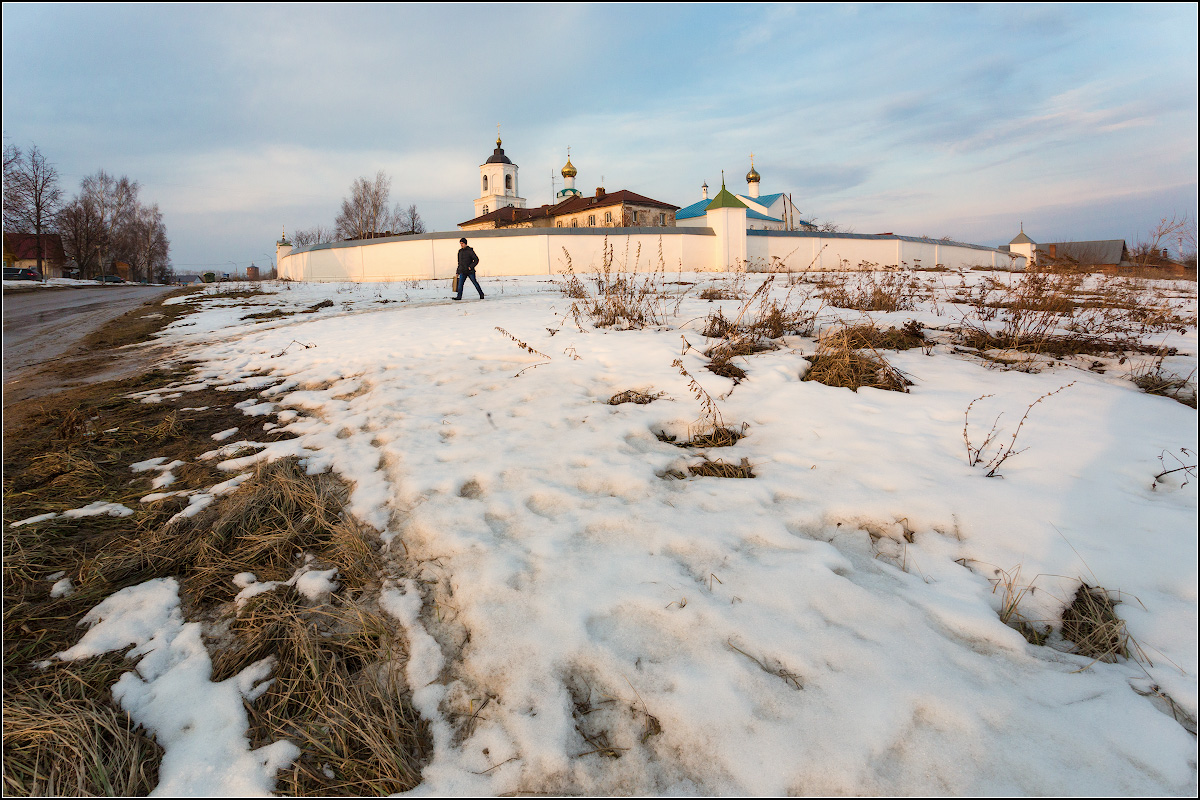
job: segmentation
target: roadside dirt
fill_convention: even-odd
[[[97,326],[60,327],[43,335],[56,337],[50,358],[30,363],[32,359],[24,350],[13,352],[6,340],[3,394],[4,431],[6,440],[10,431],[19,429],[31,413],[39,410],[46,400],[59,393],[105,382],[124,380],[149,371],[159,362],[172,354],[173,348],[151,342],[150,336],[191,310],[184,303],[164,307],[163,300],[195,290],[181,289],[163,294]]]

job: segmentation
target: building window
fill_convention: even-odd
[[[576,219],[572,219],[571,223],[571,227],[578,227],[578,220]]]
[[[556,222],[556,226],[558,227],[562,227],[563,226],[563,222],[560,220]]]
[[[483,214],[485,215],[490,212],[489,211],[489,207],[485,204],[482,209]]]
[[[666,213],[660,213],[659,218],[659,226],[666,226]]]
[[[505,185],[506,191],[511,191],[513,188],[512,179],[512,175],[505,175]]]
[[[488,189],[488,180],[486,174],[482,179],[482,184],[483,192],[486,193]]]
[[[612,212],[606,212],[604,221],[606,226],[611,226],[612,222]]]
[[[595,215],[589,215],[588,218],[587,222],[588,226],[595,226]]]

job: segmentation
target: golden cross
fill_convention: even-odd
[[[753,162],[754,154],[751,152],[750,154],[751,166],[753,166]]]

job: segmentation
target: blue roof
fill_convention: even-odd
[[[704,199],[677,211],[675,215],[676,220],[704,216],[708,206],[711,202],[711,199]]]
[[[676,212],[675,216],[676,220],[700,217],[705,215],[708,207],[712,201],[709,199],[699,201]],[[747,207],[747,218],[777,222],[783,222],[778,218],[768,216]]]
[[[784,193],[776,193],[769,195],[764,195],[757,198],[748,198],[764,206],[771,206],[775,201],[784,196]]]

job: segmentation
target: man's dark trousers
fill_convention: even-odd
[[[461,272],[457,273],[458,280],[457,295],[455,299],[461,300],[466,281],[469,279],[474,285],[479,294],[480,299],[484,299],[484,294],[477,280],[474,272]]]

